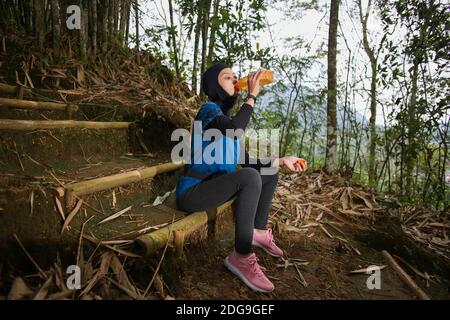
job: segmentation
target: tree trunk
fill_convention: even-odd
[[[361,0],[358,0],[359,12],[361,22],[363,31],[363,43],[365,51],[370,61],[371,69],[370,110],[371,114],[369,122],[370,132],[369,153],[368,168],[369,184],[372,188],[376,188],[376,171],[375,166],[377,133],[376,130],[376,121],[377,105],[376,101],[377,79],[377,60],[373,50],[370,46],[368,40],[368,36],[367,23],[371,7],[371,0],[369,0],[367,10],[365,15],[363,15]]]
[[[90,23],[91,27],[91,36],[92,54],[95,56],[97,53],[97,23],[98,19],[97,12],[97,0],[91,0],[90,3],[90,7],[91,19]]]
[[[120,10],[120,24],[119,37],[120,45],[122,46],[124,45],[125,33],[125,32],[127,21],[128,1],[121,1]]]
[[[288,79],[292,86],[289,96],[288,105],[285,118],[282,125],[280,138],[281,140],[280,144],[282,150],[282,148],[284,141],[285,132],[287,124],[288,120],[289,122],[290,109],[294,91],[297,86],[298,73],[296,73],[295,76],[293,83],[288,76]],[[281,156],[283,155],[281,152]]]
[[[286,156],[288,148],[290,142],[289,135],[292,120],[293,116],[293,112],[300,92],[299,84],[301,75],[298,73],[296,73],[294,82],[293,83],[293,88],[291,92],[286,119],[284,122],[282,131],[281,140],[282,138],[281,145],[282,147],[280,156]],[[292,100],[292,94],[295,92],[294,98]]]
[[[61,37],[60,26],[60,22],[59,7],[58,0],[51,0],[52,25],[53,35],[53,47],[55,54],[57,58],[60,54],[60,45]]]
[[[32,12],[31,8],[32,2],[28,0],[24,0],[26,1],[23,1],[23,15],[25,28],[29,34],[30,33],[32,32]]]
[[[331,0],[328,48],[328,84],[327,119],[327,140],[326,151],[325,170],[330,173],[335,172],[336,170],[336,135],[337,128],[336,109],[337,83],[336,78],[337,33],[339,9],[339,0]]]
[[[44,48],[45,34],[45,2],[41,0],[34,0],[35,18],[35,30],[37,38],[38,44],[39,49],[41,50]]]
[[[216,23],[211,26],[209,42],[208,56],[207,61],[208,65],[212,64],[214,57],[214,53],[215,37],[218,27]],[[214,0],[213,9],[213,18],[217,20],[220,3],[220,0]]]
[[[405,191],[407,196],[411,196],[413,188],[413,175],[414,165],[417,157],[415,154],[416,147],[415,142],[415,137],[417,130],[416,110],[417,100],[417,95],[418,69],[419,65],[418,62],[414,62],[413,69],[412,80],[411,78],[412,85],[410,101],[408,105],[408,109],[407,113],[408,117],[407,123],[408,123],[406,154],[407,154],[405,162],[405,172],[406,180]]]
[[[109,40],[110,46],[113,42],[114,36],[114,1],[116,0],[109,0],[108,17],[108,33],[109,37],[108,42]]]
[[[109,40],[108,33],[108,19],[109,13],[108,15],[109,4],[109,0],[101,0],[102,21],[102,26],[101,30],[102,36],[102,51],[105,53],[107,51],[108,45],[108,38]]]
[[[79,3],[81,11],[81,27],[79,31],[80,51],[80,56],[82,61],[85,61],[87,56],[86,49],[88,48],[86,47],[87,41],[86,33],[87,25],[87,10],[86,6],[87,4],[84,0],[80,0],[80,3]]]
[[[130,1],[127,2],[126,11],[127,15],[126,16],[126,23],[125,40],[125,46],[128,46],[129,35],[130,25],[130,18],[131,14],[130,9],[131,5]]]
[[[197,20],[195,28],[194,52],[193,60],[192,79],[192,91],[196,93],[197,93],[197,80],[198,74],[197,76],[198,66],[198,56],[199,50],[200,36],[202,20],[202,16],[203,16],[200,3],[201,0],[198,3],[197,8],[198,12],[197,13]]]
[[[173,9],[172,0],[168,0],[169,8],[170,22],[170,26],[171,30],[170,33],[170,37],[172,44],[174,59],[175,69],[177,78],[180,78],[179,62],[178,58],[178,54],[176,38],[176,27],[174,23],[173,13]]]
[[[139,51],[140,46],[139,31],[139,5],[138,0],[135,0],[135,24],[136,42],[136,51]]]
[[[119,27],[119,5],[120,7],[119,0],[113,0],[114,2],[113,19],[114,22],[113,27],[113,32],[114,40],[117,40],[117,38]],[[125,0],[121,0],[120,2],[122,2]]]
[[[202,30],[202,53],[201,70],[201,74],[202,76],[207,67],[207,54],[208,42],[207,44],[208,39],[209,19],[211,3],[211,0],[205,0],[202,15],[203,13]],[[205,99],[205,95],[202,91],[200,96],[202,100]]]

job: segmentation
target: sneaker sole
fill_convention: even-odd
[[[240,271],[229,262],[228,257],[226,257],[224,261],[225,266],[234,274],[240,278],[245,284],[253,290],[258,292],[269,293],[273,291],[273,289],[269,291],[259,288],[252,284]]]
[[[273,257],[280,258],[284,255],[278,255],[274,254],[271,252],[264,246],[255,241],[252,241],[252,245],[256,247],[260,248],[265,251],[265,252]]]

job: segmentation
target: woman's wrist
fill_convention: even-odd
[[[276,158],[273,163],[273,167],[280,167],[284,165],[283,158]]]
[[[244,103],[250,105],[252,107],[254,106],[255,102],[253,98],[249,98],[251,99],[247,99]]]

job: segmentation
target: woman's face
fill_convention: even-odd
[[[238,94],[238,92],[235,88],[234,86],[237,81],[237,77],[236,75],[231,68],[226,68],[220,71],[218,78],[218,81],[221,87],[231,96]]]

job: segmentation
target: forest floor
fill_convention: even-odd
[[[277,259],[269,256],[260,249],[255,249],[261,265],[267,268],[267,275],[275,285],[275,289],[271,294],[257,293],[248,288],[237,277],[227,270],[223,263],[224,258],[232,251],[234,240],[233,230],[231,226],[221,239],[207,243],[189,251],[187,255],[188,266],[179,281],[179,286],[172,289],[177,299],[296,299],[302,300],[331,299],[354,299],[361,300],[384,299],[417,299],[415,295],[390,266],[380,252],[361,243],[356,244],[361,255],[343,249],[337,241],[320,232],[310,238],[305,234],[291,233],[279,236],[277,242],[284,250],[286,255],[284,259]],[[444,282],[426,281],[405,268],[421,288],[433,299],[450,299],[449,287]],[[364,269],[373,265],[387,267],[381,270],[380,289],[369,289],[367,285],[370,275],[364,272],[351,275],[350,271]],[[298,261],[305,261],[297,265],[299,273],[292,264]],[[346,228],[347,235],[351,235],[351,229]],[[304,279],[303,285],[299,271]]]

